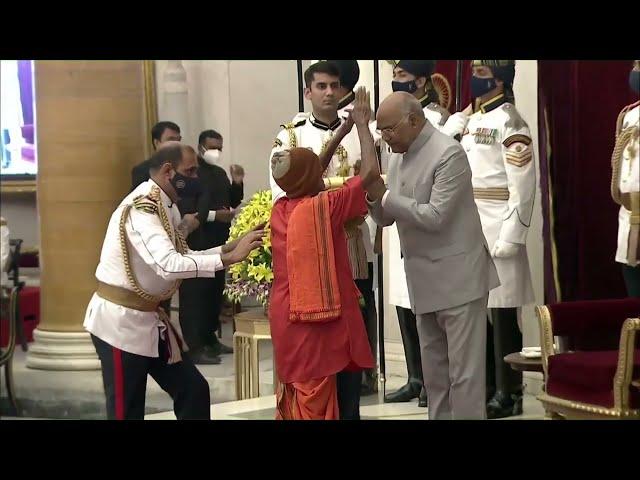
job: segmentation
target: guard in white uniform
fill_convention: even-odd
[[[427,407],[426,391],[423,386],[423,375],[419,340],[415,316],[411,309],[406,278],[396,224],[389,227],[388,255],[389,259],[389,303],[395,305],[404,349],[408,375],[408,382],[396,391],[385,396],[385,403],[406,402],[419,396],[419,406]],[[404,91],[412,94],[420,101],[426,118],[435,128],[450,135],[449,113],[440,101],[450,97],[450,93],[442,83],[434,81],[435,60],[400,60],[394,62],[393,80],[392,87],[393,91]]]
[[[522,374],[513,370],[503,360],[504,356],[522,349],[522,336],[518,324],[519,307],[535,301],[526,247],[526,239],[531,220],[536,188],[536,178],[533,145],[529,128],[515,108],[512,87],[515,71],[515,60],[474,60],[472,65],[471,91],[475,100],[474,113],[468,117],[461,142],[467,154],[471,168],[475,199],[486,239],[497,269],[501,285],[490,291],[488,303],[490,319],[487,338],[487,372],[488,418],[499,418],[519,414],[522,410]],[[451,117],[465,118],[465,114],[457,113]]]
[[[616,142],[612,157],[612,173],[611,192],[614,201],[620,205],[617,248],[615,261],[622,264],[625,283],[629,297],[640,297],[640,147],[639,142],[640,100],[624,108],[619,115],[616,127]],[[629,85],[636,94],[640,93],[640,60],[636,60],[629,77]]]
[[[261,243],[258,239],[262,232],[252,232],[238,242],[204,251],[190,251],[179,230],[181,219],[176,200],[196,194],[198,190],[197,163],[193,148],[174,143],[157,151],[150,159],[151,179],[139,185],[123,200],[112,215],[107,230],[96,274],[98,286],[88,305],[84,322],[85,329],[90,332],[101,363],[109,419],[144,419],[147,373],[174,399],[174,410],[178,419],[210,419],[210,403],[208,383],[189,359],[178,321],[172,320],[160,306],[160,302],[171,297],[185,278],[212,277],[227,265],[242,260]]]

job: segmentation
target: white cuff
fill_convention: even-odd
[[[207,221],[210,222],[214,222],[215,220],[216,215],[216,211],[214,210],[210,210],[208,214]]]
[[[387,190],[384,194],[381,201],[381,204],[384,208],[386,200],[390,192]]]

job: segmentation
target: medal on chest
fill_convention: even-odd
[[[490,145],[494,144],[496,140],[497,134],[498,133],[497,129],[483,128],[477,128],[473,134],[475,143],[477,144]]]

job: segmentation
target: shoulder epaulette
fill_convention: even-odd
[[[145,213],[154,214],[154,215],[158,213],[158,202],[154,200],[148,195],[139,195],[133,199],[133,207],[137,210],[141,211]]]
[[[307,120],[305,119],[303,119],[299,121],[294,123],[295,122],[289,122],[281,125],[283,128],[288,129],[292,129],[301,126],[305,124]]]
[[[519,130],[523,128],[528,126],[517,110],[513,104],[507,102],[502,105],[499,108],[503,110],[507,115],[508,119],[505,126],[514,130]]]
[[[443,126],[450,115],[449,111],[443,107],[439,104],[434,102],[432,102],[427,105],[428,110],[429,109],[438,112],[441,116],[441,118],[439,122],[439,125]]]
[[[622,129],[624,118],[629,111],[639,105],[640,105],[640,101],[639,101],[624,107],[619,114],[616,123],[616,137],[617,137]]]
[[[289,148],[297,148],[297,141],[295,131],[294,129],[305,124],[306,118],[295,123],[291,122],[280,125],[288,132],[289,138]]]

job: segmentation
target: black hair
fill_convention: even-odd
[[[333,63],[326,61],[321,61],[311,65],[304,73],[305,86],[310,89],[314,78],[315,73],[322,73],[337,77],[339,80],[340,76],[340,72],[337,66]]]
[[[223,139],[222,135],[216,131],[211,129],[203,131],[199,134],[198,140],[198,144],[203,146],[204,141],[208,138],[216,139],[222,141]]]
[[[181,134],[180,127],[176,123],[168,121],[162,121],[157,123],[151,128],[151,134],[152,144],[154,140],[160,141],[164,132],[168,129],[173,130]]]

